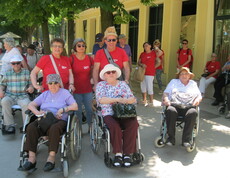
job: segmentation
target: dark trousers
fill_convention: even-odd
[[[223,87],[230,83],[230,80],[227,80],[226,82],[226,74],[222,73],[216,80],[216,82],[214,84],[214,89],[215,89],[213,97],[217,99],[216,100],[220,102],[223,101],[222,90]]]
[[[178,116],[183,116],[185,124],[184,126],[182,138],[182,143],[186,142],[190,142],[191,140],[193,128],[196,121],[197,114],[197,110],[195,108],[183,109],[177,108],[173,106],[168,106],[165,112],[166,116],[167,128],[169,139],[171,139],[171,141],[175,141],[175,133],[176,121]]]
[[[37,152],[37,148],[38,140],[41,136],[48,136],[49,140],[49,147],[48,152],[53,151],[57,153],[60,139],[60,136],[64,133],[67,124],[66,121],[60,120],[58,122],[54,124],[48,129],[47,133],[43,133],[39,127],[38,129],[38,122],[36,121],[33,122],[28,125],[26,129],[27,136],[26,137],[25,147],[25,151],[31,151],[35,153]]]
[[[130,154],[136,152],[136,141],[137,135],[138,123],[136,117],[132,118],[121,119],[117,118],[113,118],[113,117],[109,115],[104,117],[104,121],[106,125],[107,125],[109,129],[111,142],[113,149],[113,153],[117,153]],[[124,129],[123,131],[121,130]]]

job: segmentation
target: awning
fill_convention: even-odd
[[[6,34],[0,36],[0,38],[10,38],[8,37],[15,38],[21,38],[21,37],[11,32],[7,32]]]

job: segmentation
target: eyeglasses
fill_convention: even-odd
[[[116,42],[118,40],[116,39],[107,39],[107,42]]]
[[[84,45],[77,45],[78,48],[82,48],[81,47],[83,48],[87,47]]]
[[[184,44],[189,44],[187,43],[181,43]]]
[[[52,45],[53,48],[63,48],[63,46],[61,45]]]
[[[20,65],[22,63],[20,62],[13,62],[10,64],[15,65]]]
[[[47,84],[52,85],[57,85],[59,83],[57,82],[50,82]]]
[[[117,71],[107,71],[106,74],[108,74],[108,75],[112,73],[113,74],[117,73],[115,72]]]
[[[189,73],[180,73],[180,75],[189,75]]]

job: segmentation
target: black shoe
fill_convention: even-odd
[[[52,171],[50,170],[54,169],[55,165],[55,163],[47,162],[46,163],[43,169],[45,172]]]
[[[170,146],[174,146],[175,144],[175,139],[172,139],[169,137],[166,142],[166,145]]]
[[[35,168],[36,164],[36,162],[34,163],[32,163],[28,161],[27,162],[26,161],[22,167],[24,171],[28,171]]]
[[[121,167],[123,163],[123,160],[121,156],[115,156],[113,164],[115,167]]]
[[[220,102],[216,100],[210,105],[215,106],[219,105]]]
[[[6,130],[4,126],[4,129],[2,129],[2,134],[5,135],[15,134],[15,127],[13,126],[9,126],[8,130],[7,128]]]
[[[124,155],[123,158],[123,165],[126,167],[130,167],[132,164],[132,160],[130,155]]]

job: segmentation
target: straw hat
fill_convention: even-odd
[[[190,69],[186,67],[182,67],[176,74],[176,78],[179,78],[180,73],[185,70],[187,72],[190,74],[190,79],[194,78],[195,75],[191,72],[190,73]]]
[[[104,33],[104,38],[108,38],[106,37],[110,35],[117,37],[118,35],[117,36],[116,30],[114,26],[111,26],[107,28]]]

